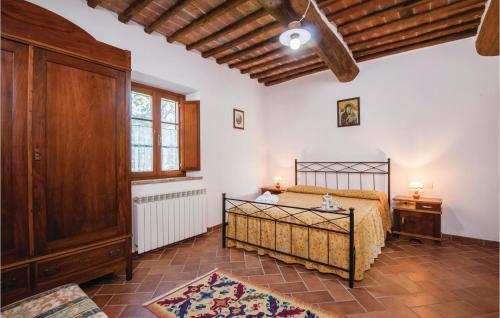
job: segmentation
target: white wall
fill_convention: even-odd
[[[293,158],[308,160],[385,160],[388,156],[393,160],[392,180],[393,194],[408,194],[408,185],[411,180],[420,180],[429,185],[433,183],[433,189],[424,189],[425,195],[442,197],[444,201],[443,233],[495,240],[499,240],[499,185],[498,180],[499,158],[498,58],[480,57],[475,51],[473,38],[359,64],[361,72],[354,81],[345,84],[334,81],[328,71],[269,88],[264,91],[266,130],[269,145],[267,175],[283,175],[285,184],[293,182]],[[357,127],[337,128],[336,101],[357,96],[361,97],[361,125]]]
[[[257,192],[261,180],[263,148],[260,143],[261,121],[261,86],[254,81],[234,70],[218,65],[215,61],[203,59],[199,54],[187,51],[183,46],[168,44],[161,34],[147,35],[141,26],[131,23],[126,25],[118,21],[116,15],[102,8],[93,9],[88,7],[85,0],[30,0],[60,15],[80,26],[98,40],[123,49],[130,50],[132,55],[133,78],[148,83],[154,84],[201,99],[201,142],[202,148],[201,159],[202,171],[194,174],[203,176],[203,181],[158,184],[147,186],[133,186],[133,196],[153,193],[174,191],[195,188],[206,187],[208,192],[209,210],[209,226],[221,223],[220,194],[224,191],[233,196],[245,195]],[[244,109],[246,118],[245,131],[232,128],[232,108]]]

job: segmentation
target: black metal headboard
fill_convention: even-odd
[[[299,185],[299,181],[305,181],[300,184],[311,185],[307,181],[314,181],[314,185],[327,187],[333,183],[336,189],[341,189],[340,185],[348,185],[341,188],[345,189],[349,189],[353,188],[362,190],[365,189],[380,190],[387,193],[390,199],[390,157],[387,161],[375,162],[302,162],[295,159],[295,185]],[[380,181],[387,189],[377,189],[377,186]],[[378,180],[381,176],[384,180]],[[354,187],[357,183],[358,187]]]

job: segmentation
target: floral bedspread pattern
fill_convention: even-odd
[[[95,303],[75,284],[67,284],[44,292],[11,304],[2,308],[0,317],[5,318],[83,318],[105,318],[107,317]]]
[[[292,217],[287,217],[287,213],[297,213],[297,209],[285,209],[286,212],[277,208],[267,208],[264,213],[258,212],[255,205],[246,204],[230,210],[240,215],[230,214],[228,220],[227,236],[252,244],[247,244],[228,239],[228,246],[241,248],[251,251],[256,251],[261,255],[266,254],[288,263],[300,263],[310,269],[315,269],[321,272],[334,273],[344,278],[348,278],[348,273],[344,271],[299,258],[304,257],[327,264],[348,268],[349,240],[347,235],[327,231],[322,229],[336,229],[340,227],[346,230],[350,227],[348,218],[341,219],[334,221],[335,225],[324,223],[317,229],[308,230],[300,225],[307,224],[316,224],[326,219],[334,219],[340,216],[336,214],[326,213],[302,213]],[[304,208],[320,207],[322,200],[322,196],[327,193],[333,195],[334,201],[338,201],[344,209],[354,207],[355,239],[356,257],[355,280],[363,280],[364,272],[369,269],[385,244],[386,233],[391,229],[391,218],[389,210],[387,196],[381,192],[361,190],[338,190],[307,186],[297,186],[288,189],[285,193],[279,195],[279,204]],[[297,225],[283,224],[275,224],[271,216]],[[250,218],[243,215],[254,215],[270,219],[269,221]],[[299,257],[290,256],[285,254],[292,254]],[[254,245],[264,246],[258,248]]]
[[[317,310],[310,309],[305,306],[297,304],[293,301],[288,301],[282,296],[275,295],[265,290],[241,281],[223,272],[215,271],[167,295],[162,296],[145,306],[158,317],[179,318],[229,318],[234,317],[257,318],[271,317],[290,318],[309,318],[332,317],[319,314]]]

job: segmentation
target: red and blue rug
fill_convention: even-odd
[[[285,296],[250,284],[222,271],[215,270],[165,294],[143,305],[158,317],[179,318],[230,318],[234,317],[255,318],[273,317],[286,318],[308,318],[333,317],[289,298]]]

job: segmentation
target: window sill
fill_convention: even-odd
[[[201,176],[185,176],[183,177],[176,177],[162,178],[152,179],[134,180],[130,183],[133,185],[140,185],[151,184],[159,183],[180,182],[185,181],[200,180],[204,178]]]

